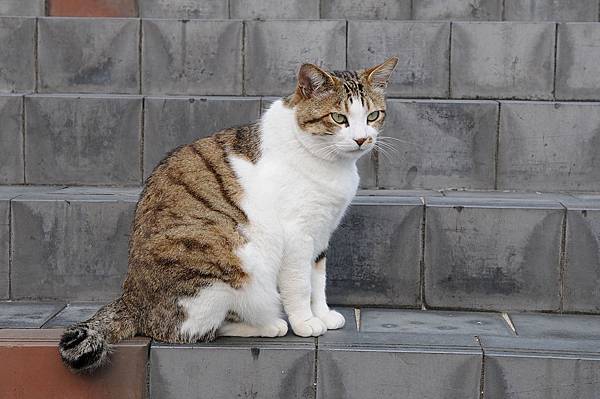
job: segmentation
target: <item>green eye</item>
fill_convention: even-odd
[[[338,113],[331,113],[331,117],[333,120],[335,122],[339,124],[347,124],[347,120],[346,116],[343,115]]]
[[[372,122],[376,121],[379,117],[380,113],[379,111],[372,111],[367,117],[367,121]]]

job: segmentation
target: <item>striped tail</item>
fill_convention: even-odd
[[[110,345],[134,336],[137,332],[137,322],[133,314],[129,311],[122,298],[119,298],[113,302],[102,307],[96,314],[86,321],[74,325],[68,328],[64,333],[59,344],[59,351],[64,364],[76,373],[88,373],[103,365],[107,361],[110,350]]]

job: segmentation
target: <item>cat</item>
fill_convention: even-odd
[[[326,71],[313,64],[302,64],[294,93],[273,103],[258,122],[237,128],[226,129],[176,149],[159,164],[147,180],[136,208],[129,248],[129,268],[121,297],[103,307],[91,319],[67,328],[58,345],[64,363],[75,372],[91,371],[105,363],[111,344],[138,334],[171,343],[189,343],[212,340],[219,336],[250,336],[273,337],[286,335],[289,325],[282,317],[282,304],[294,334],[304,337],[317,336],[345,325],[344,317],[327,305],[325,292],[326,270],[326,251],[329,240],[356,192],[359,182],[356,161],[374,147],[385,120],[385,88],[398,60],[393,57],[374,67],[357,71]]]

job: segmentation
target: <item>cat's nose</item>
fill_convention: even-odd
[[[359,148],[367,139],[366,137],[362,137],[360,138],[354,138],[354,141],[358,144]]]

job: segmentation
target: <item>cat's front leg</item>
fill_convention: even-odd
[[[289,319],[293,332],[297,335],[305,337],[321,335],[327,331],[327,327],[319,318],[314,316],[311,307],[311,274],[313,259],[313,243],[311,238],[299,232],[287,232],[286,235],[289,239],[286,244],[285,253],[279,274],[279,288],[284,309]]]
[[[311,275],[311,306],[313,314],[321,320],[325,324],[328,329],[338,329],[344,326],[345,320],[342,314],[334,310],[331,310],[327,304],[326,295],[326,258],[323,253],[323,256],[319,256],[313,265]]]

